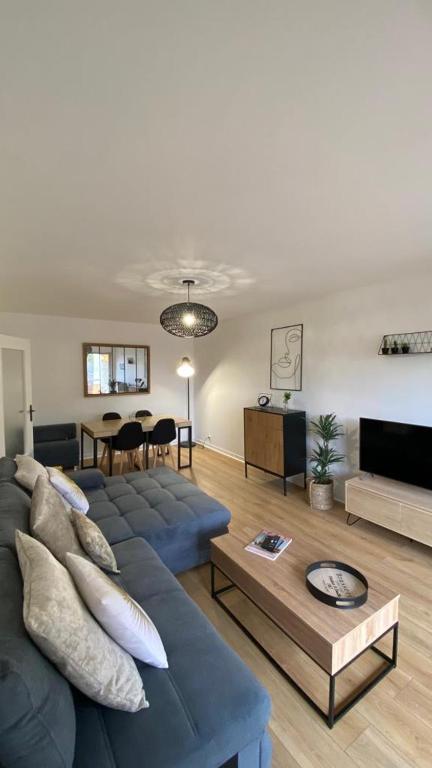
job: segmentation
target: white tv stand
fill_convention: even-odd
[[[378,476],[360,475],[345,482],[345,506],[348,513],[390,529],[417,541],[432,546],[432,491]]]

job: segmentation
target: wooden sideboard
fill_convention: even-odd
[[[377,476],[362,475],[348,480],[345,485],[345,501],[346,511],[350,514],[377,524],[432,547],[432,492],[415,486]]]
[[[245,473],[246,478],[248,466],[252,466],[279,477],[283,479],[284,496],[286,494],[286,478],[302,473],[306,484],[306,416],[305,411],[292,410],[270,407],[263,408],[255,406],[244,408],[244,439]]]

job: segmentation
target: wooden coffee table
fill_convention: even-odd
[[[399,595],[371,579],[358,562],[348,562],[364,573],[369,583],[368,601],[359,608],[343,610],[327,606],[316,599],[309,593],[305,583],[305,568],[312,562],[328,558],[329,553],[324,552],[316,541],[297,537],[275,562],[244,551],[251,537],[239,532],[234,532],[211,540],[211,590],[212,596],[327,723],[330,728],[397,665]],[[327,674],[329,679],[327,712],[323,710],[287,672],[274,657],[234,614],[221,596],[232,589],[239,589],[306,654]],[[335,701],[337,676],[367,650],[372,650],[384,660],[385,666],[372,677],[368,676],[361,688],[336,708]],[[374,645],[388,633],[392,633],[392,656],[388,655]],[[228,585],[216,588],[216,571],[220,571],[229,581]]]

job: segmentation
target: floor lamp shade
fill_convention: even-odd
[[[189,378],[195,374],[195,370],[189,357],[184,356],[178,364],[176,370],[178,375],[184,378]]]

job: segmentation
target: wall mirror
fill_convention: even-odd
[[[100,396],[145,393],[150,393],[150,346],[128,345],[129,346],[97,343],[83,343],[84,396]]]

